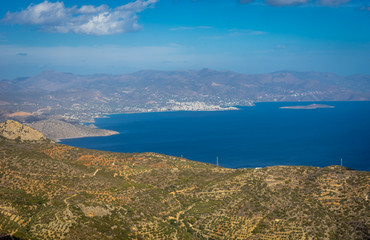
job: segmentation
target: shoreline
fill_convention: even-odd
[[[277,103],[277,102],[258,102],[254,102],[253,105],[242,105],[232,106],[216,109],[210,109],[188,110],[169,110],[171,109],[165,110],[146,110],[142,109],[134,111],[126,111],[118,113],[108,113],[94,116],[90,121],[80,121],[79,123],[86,126],[89,124],[96,123],[96,119],[101,118],[101,119],[108,118],[112,115],[131,114],[154,113],[159,113],[182,112],[209,112],[232,111],[240,111],[244,107],[255,107],[257,103]],[[283,106],[278,109],[308,109],[329,108],[335,108],[334,106],[323,104],[317,104],[313,103],[313,104],[297,106]],[[95,128],[104,131],[111,131],[116,132],[111,134],[103,135],[105,134],[92,136],[88,135],[79,137],[74,137],[55,139],[59,141],[58,142],[69,139],[76,139],[90,137],[100,137],[116,135],[121,134],[115,131],[99,128]],[[305,103],[303,102],[285,102],[288,103]],[[279,104],[284,102],[278,102]]]
[[[335,106],[335,109],[312,110],[312,111],[305,110],[298,111],[290,110],[286,110],[286,114],[284,110],[277,110],[281,107],[291,106],[298,105],[309,105],[313,102],[304,103],[300,102],[287,102],[283,103],[266,103],[256,104],[256,108],[240,107],[240,111],[236,112],[213,112],[208,113],[204,111],[205,112],[193,113],[184,111],[177,113],[166,113],[162,114],[158,113],[141,115],[143,114],[131,115],[126,115],[122,114],[115,116],[114,115],[110,116],[112,120],[108,119],[96,119],[97,126],[103,128],[122,131],[121,135],[114,136],[106,138],[102,138],[86,139],[86,142],[87,143],[80,146],[91,146],[93,145],[97,148],[104,144],[110,145],[110,141],[115,144],[119,145],[118,141],[122,138],[122,143],[129,143],[127,147],[123,145],[122,151],[129,152],[146,152],[148,148],[151,151],[157,150],[155,151],[165,154],[180,156],[182,155],[188,158],[193,159],[199,160],[199,158],[195,158],[192,154],[193,150],[189,150],[181,146],[178,151],[174,146],[174,148],[170,148],[166,146],[160,146],[160,143],[157,144],[156,141],[161,143],[163,139],[164,144],[170,146],[167,144],[171,139],[165,137],[161,137],[161,139],[153,137],[153,145],[151,140],[147,140],[145,146],[140,146],[139,141],[131,140],[131,133],[135,133],[136,129],[140,128],[148,132],[152,132],[151,129],[156,133],[155,127],[157,126],[155,120],[153,124],[149,122],[150,125],[144,123],[140,125],[126,125],[123,127],[118,126],[118,125],[132,122],[135,121],[149,120],[154,119],[154,120],[171,118],[171,126],[182,123],[182,121],[178,121],[177,118],[180,117],[180,120],[187,117],[193,117],[197,119],[202,119],[201,127],[208,127],[208,125],[202,122],[208,122],[212,117],[217,118],[218,116],[232,119],[239,118],[239,116],[246,114],[248,118],[246,117],[243,121],[240,129],[251,128],[249,127],[252,123],[259,124],[258,117],[253,117],[253,115],[266,112],[264,117],[269,116],[273,117],[277,114],[279,114],[278,119],[282,119],[289,120],[288,122],[297,125],[295,121],[291,120],[296,116],[305,121],[308,119],[304,116],[311,116],[316,119],[316,118],[320,119],[324,116],[331,117],[348,113],[361,114],[362,109],[366,109],[370,102],[366,103],[359,102],[357,103],[346,102],[342,102],[342,104],[333,102],[325,104]],[[208,158],[205,161],[216,162],[216,155],[221,157],[222,160],[222,155],[229,152],[223,153],[222,147],[218,148],[214,147],[210,149],[215,152],[214,157],[211,153],[207,152],[204,158]],[[228,167],[237,168],[254,167],[261,167],[265,165],[261,162],[256,166],[252,163],[253,164],[244,164],[241,160],[239,164],[231,164],[232,166],[226,163]],[[276,152],[283,155],[287,153],[288,159],[291,154],[294,158],[299,155],[295,153],[288,153],[285,151],[277,150],[279,149],[273,145],[273,149],[277,148]],[[194,141],[193,135],[185,135],[189,132],[186,130],[184,135],[184,143],[191,141]],[[245,137],[249,141],[253,132],[257,128],[253,128],[247,133],[243,134],[241,139]],[[247,151],[241,152],[250,158],[254,158],[255,151],[253,148],[251,151]],[[79,139],[75,139],[77,140],[65,141],[67,145],[69,144],[78,146]],[[339,149],[338,152],[344,149],[343,151],[347,151],[347,146],[352,146],[354,141],[348,141],[348,144]],[[274,124],[279,126],[283,124],[286,125],[286,121],[282,122],[274,121],[268,121],[268,123]],[[304,164],[302,159],[297,159],[297,161],[289,160],[290,166],[292,163],[297,164]],[[346,153],[344,153],[339,155],[344,157],[345,159],[355,158],[359,157],[355,154],[354,156],[346,156]],[[273,157],[270,163],[266,164],[266,166],[274,165],[275,157]],[[138,136],[132,134],[133,138],[140,139],[143,135],[138,134]],[[355,165],[351,165],[347,167],[358,169],[366,169],[364,168],[356,167]],[[324,152],[326,151],[319,146],[318,151],[321,155],[321,151]],[[312,160],[303,160],[308,161],[310,165],[314,165],[317,163],[310,162]],[[312,148],[316,147],[317,143],[313,141]],[[168,132],[168,128],[164,126],[162,130]],[[194,122],[194,127],[197,127],[198,120]],[[320,158],[320,161],[326,162],[328,160]],[[125,139],[126,135],[130,135],[130,139]],[[309,122],[309,126],[314,125],[310,120]],[[221,125],[212,125],[212,127],[218,127]],[[225,140],[215,141],[215,144]],[[289,162],[283,162],[279,164],[286,164]],[[183,137],[178,137],[174,138],[175,140]],[[358,166],[363,165],[363,163],[359,163]],[[311,133],[306,133],[311,137]],[[254,140],[252,143],[253,144],[257,143]],[[233,147],[238,145],[239,143],[233,145]],[[285,129],[282,133],[286,134]],[[173,135],[170,131],[169,136]],[[186,123],[186,119],[185,119],[183,123]],[[231,123],[235,123],[234,119]],[[111,152],[113,148],[109,148]],[[223,158],[227,158],[226,154]],[[354,137],[358,134],[353,134]],[[212,155],[211,158],[207,155]],[[85,140],[80,140],[81,142],[85,141]],[[303,147],[302,151],[306,149]],[[321,140],[322,136],[318,139]],[[94,143],[90,145],[90,144],[89,142]],[[333,163],[327,164],[324,165],[329,165]],[[233,131],[236,128],[232,128]],[[158,145],[158,148],[154,148]],[[351,152],[351,148],[348,148]],[[165,149],[166,151],[160,151]],[[232,153],[236,156],[237,154]],[[215,145],[212,143],[213,147]],[[169,149],[167,153],[166,150]],[[169,128],[173,129],[174,127]],[[272,120],[275,118],[271,118]],[[145,125],[145,129],[143,128]],[[191,125],[189,128],[191,129]],[[133,148],[130,146],[134,146]]]
[[[160,113],[179,112],[212,112],[231,111],[238,111],[242,109],[239,107],[253,107],[256,105],[251,105],[253,106],[239,106],[237,107],[233,106],[222,109],[218,109],[200,110],[173,110],[153,111],[129,111],[117,113],[107,113],[100,116],[97,116],[93,117],[91,121],[85,121],[79,122],[82,124],[89,124],[97,122],[95,120],[95,119],[100,118],[110,118],[110,115],[130,114],[152,113]]]
[[[153,113],[159,113],[182,112],[209,112],[232,111],[240,111],[242,106],[243,107],[255,107],[257,103],[275,103],[277,102],[256,102],[252,104],[254,105],[232,106],[218,109],[214,109],[184,110],[173,110],[151,111],[149,110],[145,111],[141,110],[133,111],[129,111],[117,113],[110,113],[104,114],[100,116],[99,115],[95,116],[90,120],[92,121],[81,121],[80,123],[84,125],[93,124],[91,123],[96,123],[96,119],[100,118],[102,119],[106,118],[110,118],[111,115],[132,114]],[[330,108],[335,108],[334,106],[323,104],[308,104],[310,105],[294,106],[284,106],[278,108],[280,109],[307,109]],[[74,137],[59,139],[57,140],[70,139],[75,139],[89,137],[100,137],[116,135],[120,134],[121,133],[111,130],[104,129],[100,128],[96,128],[100,130],[110,131],[117,132],[110,134],[106,135],[90,136]],[[293,103],[303,103],[301,102],[290,102]]]
[[[152,111],[131,111],[116,113],[109,113],[92,117],[92,119],[88,121],[79,121],[79,123],[85,126],[96,123],[96,119],[101,118],[101,119],[105,119],[110,118],[110,115],[131,114],[151,113],[155,113],[176,112],[209,112],[230,111],[237,111],[241,108],[233,106],[229,106],[231,107],[227,107],[218,109],[213,109],[185,110],[174,110]],[[98,127],[94,129],[104,131],[107,133],[98,134],[96,135],[88,135],[76,137],[60,138],[51,139],[57,142],[61,142],[64,140],[73,139],[77,139],[91,137],[103,137],[107,136],[118,135],[122,133],[112,130],[111,130],[100,128],[98,128]],[[111,132],[109,133],[106,132],[106,131]]]
[[[76,119],[79,123],[85,125],[95,123],[95,118],[109,118],[109,115],[126,114],[150,113],[175,112],[182,112],[180,111],[189,112],[210,112],[215,111],[213,112],[224,111],[233,111],[240,110],[244,107],[254,107],[260,103],[282,103],[291,104],[298,103],[303,104],[307,103],[307,104],[311,103],[310,105],[316,105],[327,106],[325,107],[320,107],[312,108],[306,107],[309,105],[296,106],[283,106],[278,108],[283,109],[306,109],[329,108],[336,108],[330,105],[324,104],[316,104],[315,102],[321,103],[350,102],[370,102],[369,100],[356,100],[354,101],[256,101],[249,105],[236,105],[223,108],[225,109],[193,110],[166,110],[160,111],[156,110],[150,111],[152,110],[146,110],[142,109],[138,110],[125,111],[116,113],[107,113],[99,114],[94,116],[89,119],[80,120]],[[235,109],[227,109],[229,108],[237,108]]]

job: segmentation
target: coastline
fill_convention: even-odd
[[[197,109],[193,110],[171,109],[169,108],[165,110],[155,109],[156,110],[151,109],[147,109],[141,108],[137,110],[131,111],[127,111],[116,113],[108,113],[94,116],[90,121],[81,121],[80,123],[84,125],[96,123],[95,119],[99,118],[103,119],[106,118],[110,118],[111,115],[130,114],[153,113],[158,113],[181,112],[209,112],[232,111],[240,111],[242,107],[255,107],[256,105],[254,102],[253,105],[223,107],[219,106],[216,108]],[[308,104],[310,105],[290,106],[284,106],[278,108],[280,109],[308,109],[331,108],[335,108],[334,106],[323,104]],[[111,131],[114,133],[108,134],[96,135],[92,136],[88,135],[84,136],[64,138],[59,138],[58,141],[61,141],[65,139],[75,139],[89,137],[100,137],[116,135],[121,133],[114,131],[105,129],[97,128],[95,129],[106,131]],[[263,102],[255,102],[258,103],[265,103]]]
[[[124,111],[116,113],[106,113],[100,114],[90,118],[86,121],[79,121],[79,123],[85,125],[89,124],[93,124],[96,122],[95,119],[100,118],[110,118],[110,115],[129,114],[150,113],[156,113],[177,112],[183,112],[181,111],[188,112],[208,112],[229,111],[235,111],[240,110],[240,107],[250,107],[255,106],[254,103],[253,105],[237,106],[233,106],[225,107],[217,106],[217,108],[207,108],[201,109],[203,108],[189,110],[191,109],[179,109],[161,108],[164,110],[158,109],[151,109],[139,108],[136,110],[132,110]]]
[[[369,127],[364,121],[364,117],[368,118],[370,112],[363,113],[363,109],[368,109],[369,103],[337,102],[328,102],[320,104],[334,105],[335,109],[301,110],[278,110],[281,106],[308,105],[313,102],[290,102],[280,103],[270,102],[268,103],[257,103],[256,108],[240,107],[240,111],[228,112],[200,112],[186,111],[175,113],[125,114],[112,114],[110,118],[96,119],[98,128],[120,131],[122,135],[81,140],[67,140],[62,142],[68,145],[112,151],[129,152],[157,152],[168,155],[181,156],[194,160],[215,163],[218,155],[220,165],[233,168],[271,166],[278,164],[293,165],[291,164],[322,166],[337,163],[332,159],[341,159],[350,160],[354,163],[347,166],[356,169],[366,169],[360,161],[362,155],[355,150],[366,144],[357,132],[352,130],[357,125],[364,125],[366,132]],[[341,138],[341,143],[335,143],[332,134],[334,130],[344,126],[343,122],[349,121],[354,124],[345,124],[349,134]],[[341,116],[356,116],[360,113],[358,120]],[[304,139],[305,144],[301,144],[293,139]],[[215,138],[211,139],[204,134],[212,133]],[[291,129],[299,129],[299,135]],[[267,144],[270,151],[263,150]],[[283,136],[282,140],[278,142],[279,136]],[[323,157],[330,154],[331,158]],[[322,148],[326,143],[328,148]],[[369,151],[363,148],[364,153]],[[289,145],[289,151],[285,150]],[[334,123],[331,119],[335,119]]]
[[[151,109],[145,109],[147,110],[142,109],[135,111],[127,111],[116,113],[108,113],[100,115],[96,115],[88,121],[80,121],[79,123],[84,126],[88,127],[88,125],[96,123],[96,119],[100,118],[103,119],[110,118],[111,115],[129,114],[152,113],[180,112],[182,111],[189,112],[208,112],[231,111],[235,111],[240,110],[240,107],[233,106],[227,107],[222,107],[218,106],[217,108],[198,109],[192,110],[175,110],[171,109],[161,110],[157,110],[151,111]],[[112,130],[105,129],[96,127],[92,128],[102,133],[91,134],[89,133],[85,134],[81,134],[77,136],[64,137],[60,138],[50,138],[56,142],[61,142],[64,140],[72,139],[76,139],[90,137],[102,137],[116,135],[120,134],[119,132]]]
[[[257,103],[273,103],[271,102],[256,102],[251,105],[233,106],[222,107],[218,105],[211,105],[207,108],[203,108],[188,110],[181,109],[167,108],[151,109],[139,108],[135,110],[119,112],[120,113],[105,113],[100,115],[96,115],[88,121],[80,121],[80,124],[86,125],[96,123],[96,119],[110,118],[111,115],[130,114],[153,113],[158,113],[181,112],[209,112],[232,111],[240,111],[244,107],[255,107]],[[309,109],[330,108],[335,108],[334,106],[323,104],[317,104],[313,103],[308,105],[290,106],[283,106],[278,109]],[[90,137],[100,137],[116,135],[121,133],[114,131],[100,128],[96,128],[97,130],[110,131],[113,133],[106,133],[94,135],[82,135],[77,137],[59,138],[55,140],[59,142],[68,139],[74,139]],[[298,103],[303,103],[302,101]]]

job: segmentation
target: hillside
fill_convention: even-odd
[[[66,119],[73,121],[93,122],[94,117],[117,113],[188,110],[226,110],[225,107],[234,106],[249,106],[256,102],[285,101],[289,102],[306,101],[359,101],[370,100],[370,76],[366,75],[342,76],[330,73],[284,71],[265,74],[242,74],[229,71],[216,71],[207,69],[199,70],[167,71],[140,71],[136,73],[121,75],[98,74],[85,76],[49,71],[31,77],[0,81],[0,103],[4,112],[8,111],[7,117],[2,116],[4,120],[9,118],[9,114],[14,119],[35,121],[51,115],[61,115]],[[23,113],[18,117],[17,113]]]
[[[152,153],[116,153],[76,148],[45,141],[26,141],[22,143],[0,138],[0,235],[10,235],[22,239],[222,239],[370,239],[369,210],[370,176],[369,172],[360,172],[337,166],[323,168],[296,166],[278,166],[260,169],[228,169],[175,157]]]
[[[43,134],[28,126],[23,125],[18,122],[12,120],[8,120],[0,124],[0,137],[11,140],[15,140],[20,142],[27,141],[41,141],[46,140],[46,138]]]
[[[87,137],[100,136],[107,136],[111,135],[118,134],[118,132],[109,130],[99,129],[83,125],[73,124],[63,121],[55,119],[50,119],[46,120],[37,121],[29,124],[28,125],[37,130],[45,134],[46,137],[55,141],[59,141],[60,139],[75,138]]]

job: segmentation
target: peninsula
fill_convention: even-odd
[[[91,124],[90,125],[74,124],[62,120],[54,119],[47,119],[43,120],[30,123],[26,124],[43,133],[48,138],[58,142],[62,139],[79,138],[89,137],[108,136],[119,134],[119,132],[103,129],[98,129],[95,125]]]

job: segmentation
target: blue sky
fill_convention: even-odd
[[[370,1],[366,0],[196,0],[114,0],[110,1],[94,0],[35,1],[13,0],[0,2],[0,79],[11,78],[34,75],[46,70],[50,70],[83,74],[105,73],[118,74],[128,73],[144,69],[169,70],[210,68],[217,70],[229,70],[244,73],[265,73],[283,70],[333,72],[341,75],[362,74],[370,74]]]

